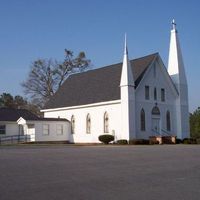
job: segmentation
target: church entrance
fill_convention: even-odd
[[[152,118],[152,130],[155,136],[156,135],[160,135],[160,118]]]
[[[152,129],[153,135],[160,135],[161,128],[160,127],[160,111],[158,107],[156,105],[152,110]]]

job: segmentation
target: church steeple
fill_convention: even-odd
[[[184,66],[182,55],[182,54],[178,37],[178,32],[176,26],[175,20],[173,18],[172,25],[171,35],[170,42],[169,54],[168,67],[168,72],[175,84],[187,84],[187,83]],[[177,89],[179,89],[178,87]]]
[[[123,64],[122,68],[121,77],[120,85],[121,87],[126,86],[130,86],[134,87],[134,82],[131,66],[128,56],[128,49],[127,44],[126,33],[125,36],[125,40],[124,51]]]
[[[121,104],[121,139],[125,139],[129,140],[135,138],[136,138],[135,125],[135,87],[133,75],[131,65],[128,56],[128,50],[127,46],[126,35],[125,36],[125,41],[124,52],[122,69],[121,74],[120,88]]]
[[[176,26],[175,20],[172,21],[172,26],[170,42],[169,54],[168,67],[168,72],[173,81],[175,86],[176,86],[178,92],[178,96],[176,100],[176,114],[177,118],[176,122],[177,132],[177,137],[181,139],[186,138],[190,136],[189,131],[189,121],[188,100],[188,89],[187,82],[184,65],[181,50],[179,41],[178,36],[178,32]]]

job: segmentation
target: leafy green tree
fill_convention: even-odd
[[[199,107],[191,114],[190,115],[190,133],[192,138],[200,138],[200,107]]]
[[[2,93],[0,96],[0,107],[14,108],[19,109],[26,109],[39,116],[42,116],[42,114],[37,106],[30,102],[29,102],[23,97],[19,95],[13,96],[9,93]]]
[[[23,97],[19,95],[13,96],[9,93],[2,93],[0,96],[0,107],[16,108],[23,108],[27,106],[28,104],[27,100],[23,98]]]
[[[2,93],[0,96],[0,107],[11,107],[11,108],[15,107],[14,104],[14,99],[12,95],[8,93]]]
[[[22,108],[27,106],[28,105],[28,101],[21,96],[20,95],[16,95],[14,98],[14,107],[17,108]]]

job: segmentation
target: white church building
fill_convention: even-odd
[[[168,70],[164,65],[160,55],[156,53],[129,61],[127,44],[125,40],[125,45],[123,63],[116,64],[72,75],[68,77],[61,87],[49,101],[43,110],[45,118],[64,118],[71,122],[71,129],[68,131],[66,140],[77,143],[94,143],[99,142],[98,136],[104,134],[110,134],[115,136],[115,140],[124,139],[128,140],[135,139],[147,139],[152,136],[175,136],[181,139],[189,137],[189,122],[188,99],[188,90],[186,76],[175,22],[173,21],[172,25],[169,54]],[[49,135],[49,141],[52,140],[51,135]]]

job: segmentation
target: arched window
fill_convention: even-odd
[[[86,119],[86,133],[89,134],[91,133],[91,120],[90,115],[88,112]]]
[[[106,111],[104,114],[104,133],[108,133],[109,131],[109,119],[108,114]]]
[[[145,113],[144,109],[142,109],[140,115],[141,131],[145,131]]]
[[[154,100],[157,100],[157,90],[158,89],[154,88]]]
[[[75,132],[75,119],[74,115],[72,115],[71,120],[71,134],[74,134]]]
[[[152,115],[160,115],[160,111],[158,107],[156,105],[152,110]]]
[[[171,131],[171,124],[170,113],[171,112],[167,111],[166,116],[166,123],[167,131]]]

